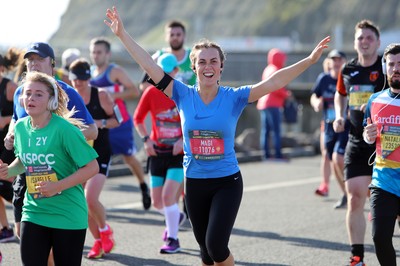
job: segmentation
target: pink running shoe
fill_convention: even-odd
[[[104,249],[103,251],[101,240],[95,240],[95,242],[92,248],[87,255],[87,258],[90,259],[97,259],[101,258],[104,254]]]
[[[113,231],[111,227],[107,224],[108,229],[106,231],[100,232],[101,241],[102,247],[105,253],[109,253],[113,250],[115,246],[115,242],[113,238]]]

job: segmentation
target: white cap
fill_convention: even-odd
[[[81,54],[79,50],[75,48],[69,48],[64,51],[62,55],[62,68],[67,69],[68,69],[70,64],[75,60],[79,58]]]

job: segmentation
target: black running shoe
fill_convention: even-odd
[[[151,199],[150,192],[148,188],[146,183],[142,183],[144,184],[141,184],[142,197],[142,201],[144,210],[146,210],[150,209],[152,201]]]

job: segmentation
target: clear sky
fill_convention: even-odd
[[[1,18],[2,20],[0,28],[0,48],[7,48],[11,46],[15,46],[23,48],[28,44],[35,41],[48,41],[51,36],[59,27],[61,17],[66,10],[70,0],[1,0],[0,2]]]

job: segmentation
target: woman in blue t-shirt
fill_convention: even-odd
[[[225,55],[218,44],[206,40],[195,44],[190,55],[193,70],[197,76],[198,83],[193,86],[186,85],[172,78],[164,72],[144,49],[135,42],[125,30],[121,19],[115,7],[106,11],[108,19],[104,21],[122,42],[135,61],[146,71],[154,85],[175,101],[180,114],[184,144],[184,171],[186,179],[186,205],[196,240],[200,246],[202,262],[205,265],[234,265],[234,259],[228,247],[228,243],[240,204],[243,190],[243,184],[234,149],[234,138],[239,115],[248,104],[256,101],[261,97],[286,85],[319,59],[324,49],[328,47],[329,37],[324,38],[307,58],[277,72],[265,80],[253,85],[236,88],[219,86]]]

